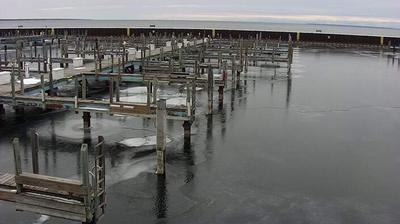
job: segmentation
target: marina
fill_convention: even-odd
[[[345,43],[339,34],[320,34],[337,36],[334,42],[303,40],[308,34],[293,32],[258,31],[205,29],[201,32],[182,29],[159,29],[152,28],[115,28],[103,33],[107,28],[49,28],[31,27],[10,31],[3,28],[0,58],[0,148],[0,223],[30,222],[35,223],[129,223],[133,220],[142,223],[395,223],[400,220],[396,210],[400,206],[396,187],[400,186],[398,175],[398,106],[400,59],[397,45],[399,36],[366,36]]]

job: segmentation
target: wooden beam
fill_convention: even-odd
[[[63,178],[56,177],[37,174],[27,173],[25,172],[15,176],[15,180],[16,184],[22,184],[46,188],[50,190],[56,191],[67,192],[74,194],[83,196],[87,194],[86,188],[80,181]]]

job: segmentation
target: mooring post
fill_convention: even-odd
[[[16,63],[12,62],[11,80],[11,91],[12,89],[11,93],[13,100],[14,106],[15,104],[15,93],[16,95],[15,88],[15,81],[16,83],[15,76],[15,64]]]
[[[214,82],[213,77],[213,71],[211,65],[209,65],[208,70],[208,114],[212,114],[213,108],[213,86]]]
[[[193,79],[192,84],[192,91],[191,98],[192,96],[191,103],[192,101],[191,106],[191,116],[194,116],[195,115],[196,105],[196,79],[197,78]]]
[[[113,103],[114,93],[114,78],[113,76],[109,76],[109,101],[111,105]]]
[[[219,94],[219,98],[218,96],[219,102],[219,108],[221,109],[223,105],[224,97],[224,86],[219,86],[218,92]]]
[[[0,104],[0,114],[5,114],[5,109],[3,104]]]
[[[118,58],[118,75],[116,81],[115,79],[116,87],[116,102],[119,102],[120,100],[120,90],[121,74],[121,70],[120,66],[121,60],[122,59]]]
[[[288,74],[290,74],[291,70],[292,63],[293,59],[293,45],[291,35],[289,35],[288,48]]]
[[[53,77],[52,59],[52,49],[51,44],[49,48],[50,50],[50,54],[49,52],[50,57],[48,58],[49,70],[49,95],[53,97],[54,96],[56,95],[54,90]]]
[[[232,72],[232,88],[234,88],[236,82],[235,78],[236,64],[235,66],[236,58],[237,57],[233,56],[232,61],[232,70],[231,68]]]
[[[80,160],[81,172],[81,183],[85,190],[86,188],[86,193],[84,197],[84,201],[86,217],[86,223],[90,223],[90,220],[92,220],[92,213],[90,195],[91,190],[89,184],[89,164],[88,145],[86,144],[82,144],[81,149],[80,155],[81,161]]]
[[[246,74],[248,71],[248,48],[246,45],[245,54],[245,63],[244,61],[245,65],[245,66],[244,70]]]
[[[41,89],[42,103],[42,108],[45,109],[45,98],[46,100],[45,91],[44,76],[44,74],[40,74],[41,85]]]
[[[166,99],[161,99],[157,101],[156,118],[156,127],[157,143],[156,147],[157,157],[157,163],[156,174],[161,175],[165,175],[165,160],[166,138],[166,119],[167,115],[166,106]]]
[[[87,82],[86,77],[83,73],[82,75],[81,86],[82,90],[82,94],[81,98],[84,99],[86,99],[87,95]]]
[[[47,73],[47,45],[44,39],[42,41],[43,45],[42,46],[42,53],[44,60],[43,67],[44,73]]]
[[[83,112],[83,117],[82,115],[83,121],[83,127],[85,132],[90,132],[91,122],[91,117],[90,112]]]
[[[114,71],[114,54],[111,54],[111,73],[115,72]]]
[[[8,63],[7,56],[8,56],[7,53],[7,45],[4,45],[4,56],[5,66],[3,67],[6,67]]]
[[[190,121],[184,121],[183,125],[184,133],[184,146],[186,147],[190,145],[191,139],[191,130],[192,122]]]
[[[147,81],[146,90],[147,88],[147,98],[146,102],[148,107],[150,107],[151,102],[152,90],[151,82],[149,81]]]
[[[236,88],[239,89],[240,87],[240,83],[241,85],[240,80],[240,71],[238,70],[236,71],[237,75],[236,84]]]
[[[154,78],[153,83],[153,88],[152,92],[153,96],[152,95],[153,104],[156,104],[157,102],[157,89],[158,87],[157,80],[158,79]]]
[[[31,140],[32,158],[32,164],[33,172],[34,174],[38,174],[39,172],[38,153],[39,145],[39,134],[35,131],[37,130],[32,129],[31,132]]]
[[[21,164],[20,149],[19,140],[18,138],[14,138],[13,141],[14,160],[15,170],[15,176],[17,176],[21,174],[22,172]],[[22,184],[18,184],[16,185],[17,193],[20,193],[22,190]]]

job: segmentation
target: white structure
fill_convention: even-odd
[[[25,78],[29,78],[30,76],[29,72],[30,70],[30,65],[31,63],[30,62],[26,62],[25,65]]]
[[[64,68],[55,68],[51,71],[54,71],[52,72],[53,76],[53,79],[59,79],[64,78]]]
[[[129,55],[136,55],[137,51],[136,48],[128,48],[127,50]]]
[[[171,41],[167,41],[166,43],[166,47],[171,47]]]
[[[151,51],[155,50],[155,44],[148,44],[148,46]]]
[[[83,58],[79,57],[75,58],[73,58],[73,67],[76,68],[83,67]]]
[[[11,72],[5,71],[1,72],[0,73],[0,85],[4,85],[5,84],[10,83],[11,77]]]

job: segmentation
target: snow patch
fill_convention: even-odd
[[[131,138],[125,139],[117,143],[129,147],[136,147],[151,146],[155,146],[157,141],[157,137],[155,136],[146,136],[148,137],[140,138]],[[171,142],[171,138],[170,140],[167,136],[166,139],[167,144]]]

